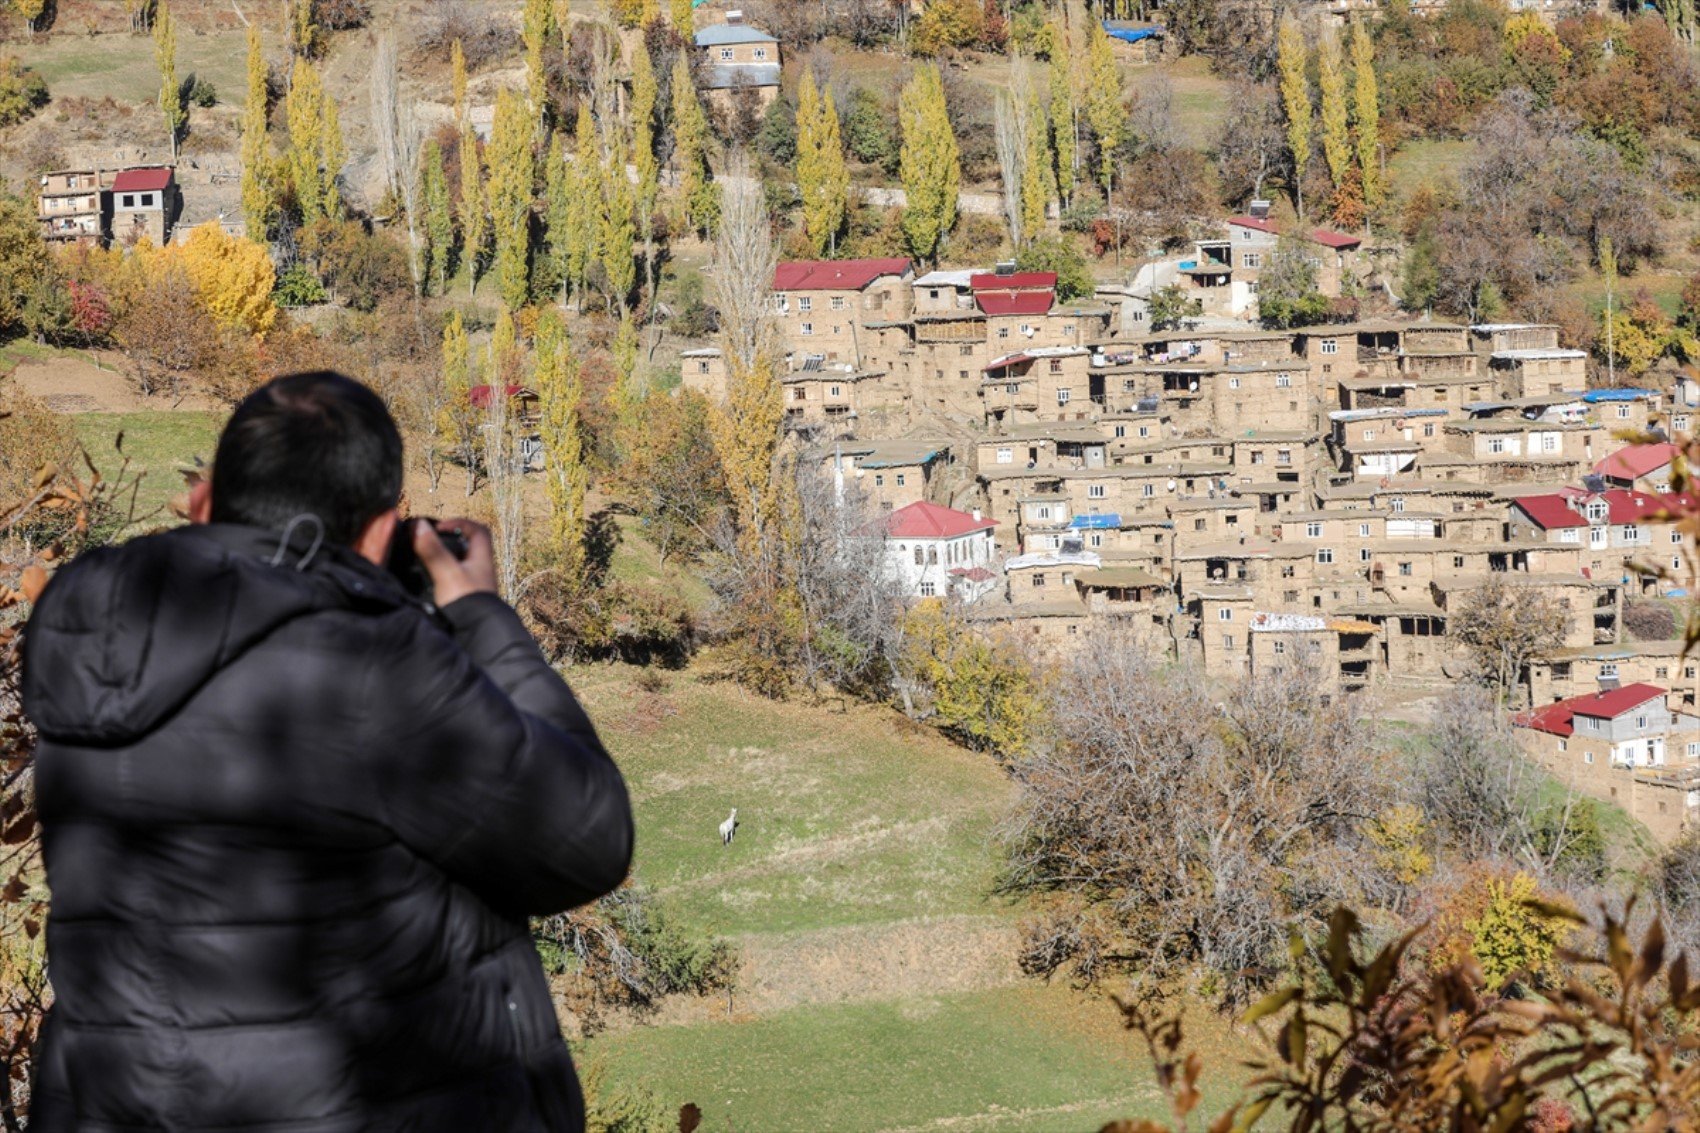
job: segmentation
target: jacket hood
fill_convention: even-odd
[[[128,743],[150,733],[183,706],[215,674],[288,621],[323,610],[368,608],[377,613],[408,602],[390,577],[345,548],[327,546],[313,549],[299,537],[281,551],[277,533],[233,525],[182,527],[82,555],[57,574],[38,601],[24,636],[22,683],[23,709],[45,739],[101,747]]]

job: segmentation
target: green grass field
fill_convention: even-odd
[[[71,415],[78,435],[98,471],[109,479],[118,475],[128,457],[127,476],[141,476],[136,493],[136,519],[144,525],[172,521],[166,512],[167,502],[184,491],[184,482],[176,469],[192,462],[197,455],[210,460],[223,417],[219,413],[174,410],[123,413],[86,413]],[[122,436],[122,451],[117,447]]]
[[[158,80],[152,40],[144,35],[114,35],[86,36],[58,34],[28,46],[25,61],[45,79],[54,98],[77,96],[99,99],[109,96],[120,102],[149,103],[158,95]],[[180,28],[177,39],[177,74],[185,79],[192,74],[214,83],[220,103],[240,106],[245,96],[245,37],[238,31],[199,33]]]
[[[1475,142],[1462,140],[1418,140],[1404,144],[1388,163],[1389,186],[1394,197],[1407,198],[1422,185],[1436,186],[1455,175],[1457,168],[1474,153]]]

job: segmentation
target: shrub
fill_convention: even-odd
[[[363,0],[317,0],[314,12],[314,17],[319,26],[330,31],[348,30],[364,26],[370,19],[370,6]]]
[[[217,94],[215,86],[209,81],[197,76],[190,81],[186,95],[186,102],[201,108],[211,108],[217,104]]]
[[[1052,271],[1057,273],[1057,300],[1065,302],[1091,296],[1095,290],[1095,284],[1082,254],[1075,242],[1065,237],[1048,236],[1033,241],[1017,255],[1017,268],[1022,271]]]
[[[980,43],[985,35],[985,11],[978,0],[933,0],[924,10],[911,32],[911,51],[916,55],[932,57]]]
[[[10,126],[31,116],[34,111],[49,102],[49,91],[46,83],[37,72],[21,63],[15,56],[0,57],[0,128]]]
[[[843,122],[844,139],[849,152],[858,161],[878,166],[888,174],[894,174],[898,169],[900,148],[894,127],[895,115],[874,93],[858,86],[847,101]]]
[[[278,276],[274,290],[274,300],[280,307],[299,307],[326,302],[328,294],[317,276],[304,264],[297,262],[289,266]]]

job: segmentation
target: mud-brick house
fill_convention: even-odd
[[[47,172],[40,176],[38,194],[38,216],[44,241],[59,244],[72,243],[103,247],[108,237],[110,206],[106,191],[113,174],[95,169],[70,169]]]
[[[726,12],[726,23],[702,27],[694,37],[702,62],[699,72],[699,87],[711,105],[725,113],[733,110],[736,99],[741,95],[754,98],[757,112],[764,112],[779,94],[782,74],[780,43],[773,35],[745,23],[741,9]]]
[[[111,239],[119,246],[128,248],[144,237],[156,245],[164,245],[178,214],[178,188],[171,167],[145,167],[124,170],[116,175],[111,186]]]

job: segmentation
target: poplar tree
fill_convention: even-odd
[[[460,135],[460,169],[459,202],[462,258],[469,271],[469,289],[474,291],[483,268],[483,255],[489,239],[489,224],[478,141],[470,121],[470,109],[467,103],[467,75],[464,54],[460,41],[456,39],[451,48],[452,84],[455,112]]]
[[[1355,143],[1366,208],[1373,211],[1383,200],[1383,185],[1380,164],[1379,105],[1378,82],[1374,65],[1374,46],[1364,24],[1361,20],[1353,26],[1351,50],[1354,68],[1353,110],[1355,131]]]
[[[517,329],[511,309],[504,304],[499,304],[491,335],[488,351],[489,375],[488,379],[491,384],[507,383],[517,374],[516,365],[519,360],[519,349]]]
[[[600,166],[594,125],[588,102],[580,102],[574,159],[568,180],[569,204],[564,235],[565,269],[581,310],[591,266],[595,261],[598,247],[600,212],[599,180]]]
[[[633,193],[627,170],[626,151],[620,131],[612,128],[608,146],[608,158],[603,170],[600,199],[603,203],[597,242],[597,257],[603,268],[608,290],[609,306],[625,315],[636,277],[634,250],[636,235],[633,219]]]
[[[498,96],[488,157],[489,171],[488,196],[495,243],[493,270],[502,302],[512,310],[526,306],[530,292],[531,210],[534,196],[535,174],[532,141],[532,118],[523,99],[514,91],[502,90]]]
[[[423,147],[419,172],[426,241],[426,262],[425,277],[428,284],[434,278],[438,294],[446,292],[448,279],[452,275],[455,239],[451,201],[441,149],[435,139],[430,139]]]
[[[540,297],[550,294],[558,294],[561,301],[565,303],[568,280],[566,247],[571,201],[571,171],[565,159],[565,151],[560,133],[552,132],[545,162],[543,210],[544,246],[534,267],[534,294]]]
[[[466,470],[466,496],[473,495],[478,460],[479,418],[471,403],[472,375],[469,341],[460,312],[453,311],[444,327],[442,351],[444,396],[437,427],[442,444]]]
[[[694,17],[694,6],[691,0],[672,0],[671,7],[671,21],[680,36],[688,43],[692,42],[695,34]]]
[[[1043,232],[1047,217],[1047,206],[1054,190],[1053,156],[1045,112],[1036,89],[1030,84],[1026,92],[1027,105],[1025,149],[1026,153],[1021,202],[1022,230],[1030,240]]]
[[[707,231],[713,227],[718,215],[718,194],[713,185],[707,160],[708,122],[698,98],[686,53],[681,52],[676,60],[671,78],[673,122],[675,139],[675,160],[679,173],[679,210],[686,226],[699,231]]]
[[[545,50],[555,30],[553,0],[525,0],[522,35],[525,51],[527,82],[527,95],[532,116],[542,127],[547,125],[548,107]]]
[[[296,58],[312,56],[318,28],[314,25],[314,0],[285,0],[290,50]]]
[[[340,200],[337,179],[346,156],[334,99],[326,91],[317,70],[305,58],[297,58],[285,107],[290,138],[287,165],[304,225],[339,214]]]
[[[820,92],[809,70],[805,69],[799,88],[797,177],[807,237],[815,255],[819,256],[834,248],[848,212],[850,180],[844,152],[839,121],[830,91]]]
[[[180,140],[187,117],[176,69],[176,42],[174,21],[168,4],[161,0],[157,7],[153,29],[156,62],[161,82],[158,100],[169,135],[173,161],[177,159]]]
[[[1282,19],[1277,36],[1277,64],[1281,99],[1287,126],[1287,141],[1292,160],[1295,204],[1300,216],[1304,216],[1303,177],[1311,152],[1312,106],[1307,75],[1307,50],[1302,31],[1296,19],[1290,15]]]
[[[28,32],[33,36],[37,29],[37,23],[46,9],[46,0],[14,0],[14,6],[20,17],[24,19]]]
[[[1320,96],[1323,152],[1332,183],[1338,189],[1343,183],[1354,159],[1349,131],[1345,75],[1339,41],[1332,35],[1324,35],[1318,48],[1318,84]]]
[[[902,91],[899,102],[899,115],[902,138],[899,173],[908,199],[901,222],[910,253],[930,264],[936,263],[945,240],[956,224],[961,173],[959,150],[948,115],[940,72],[934,64],[917,65],[914,75]]]
[[[1126,97],[1122,76],[1115,60],[1110,38],[1100,22],[1093,21],[1087,35],[1089,40],[1087,56],[1087,94],[1083,112],[1098,148],[1098,177],[1107,201],[1110,193],[1116,151],[1125,140],[1128,129]]]
[[[540,412],[538,430],[544,453],[546,490],[551,505],[549,546],[556,566],[572,589],[583,581],[585,564],[586,500],[588,485],[582,430],[583,383],[571,354],[567,328],[558,310],[546,307],[538,321],[535,345],[535,366],[530,385],[538,394]]]
[[[611,398],[617,421],[623,430],[628,429],[634,422],[643,393],[638,377],[639,336],[635,320],[629,312],[623,316],[610,350],[617,375]]]
[[[250,25],[247,37],[247,69],[246,100],[243,112],[241,146],[241,196],[248,237],[257,241],[265,242],[275,216],[277,206],[273,190],[271,163],[267,139],[268,113],[267,70],[263,56],[261,34],[257,25]]]
[[[659,94],[657,77],[646,45],[640,44],[633,55],[632,66],[633,77],[631,101],[633,160],[637,173],[635,205],[644,248],[645,273],[651,297],[655,289],[656,253],[654,235],[654,215],[659,196],[659,165],[655,153],[655,118]]]
[[[1067,59],[1059,53],[1052,55],[1049,66],[1050,104],[1049,108],[1052,145],[1055,157],[1055,171],[1059,194],[1065,204],[1071,201],[1077,180],[1077,154],[1076,115],[1072,80]]]

